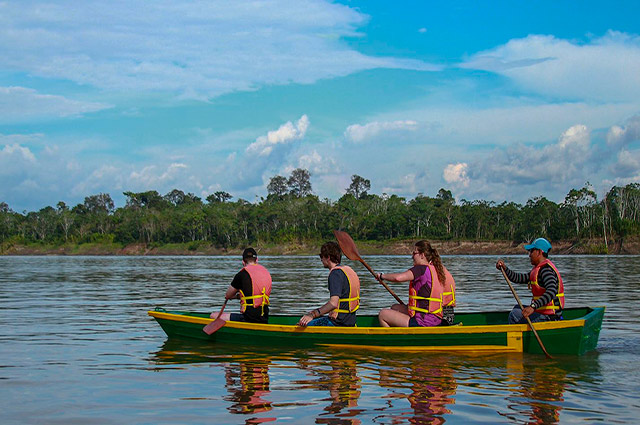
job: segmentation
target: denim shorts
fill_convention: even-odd
[[[335,325],[327,316],[324,316],[317,318],[310,321],[307,325],[308,326],[335,326]]]

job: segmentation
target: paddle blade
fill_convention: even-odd
[[[221,316],[225,308],[228,301],[228,299],[225,299],[225,300],[222,307],[215,320],[206,325],[203,329],[203,331],[209,335],[210,335],[215,332],[221,328],[226,324],[225,320],[221,319]]]
[[[333,232],[343,253],[351,260],[356,261],[361,261],[361,258],[359,254],[356,246],[353,240],[348,233],[338,230],[334,230]]]
[[[203,328],[203,331],[209,335],[213,334],[214,333],[221,328],[226,324],[226,321],[219,318],[211,322]]]

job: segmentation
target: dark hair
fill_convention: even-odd
[[[249,247],[244,250],[242,255],[242,259],[245,261],[249,259],[254,260],[254,262],[257,257],[257,253],[254,248]]]
[[[444,285],[446,278],[443,265],[437,249],[431,246],[429,242],[425,240],[421,240],[415,243],[415,247],[417,251],[425,255],[426,259],[433,264],[436,270],[438,277],[439,281]]]
[[[329,258],[333,263],[337,264],[341,264],[341,254],[342,256],[341,250],[339,246],[336,242],[327,242],[321,246],[320,255],[323,258]]]

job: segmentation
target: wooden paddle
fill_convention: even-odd
[[[530,327],[542,350],[547,357],[551,359],[552,357],[547,351],[545,347],[533,325],[529,317],[525,318]],[[501,271],[506,281],[518,304],[522,311],[525,309],[513,286],[506,274],[504,268],[500,268]]]
[[[215,320],[206,325],[203,329],[203,331],[209,335],[213,334],[215,332],[225,325],[226,321],[222,319],[220,319],[220,317],[224,310],[229,299],[225,299],[225,300],[222,307]]]
[[[401,305],[406,305],[389,287],[384,281],[378,280],[375,272],[360,256],[353,240],[350,235],[343,231],[335,230],[333,232],[343,253],[351,260],[361,262],[369,271]]]

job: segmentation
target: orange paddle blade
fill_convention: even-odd
[[[213,334],[215,332],[221,328],[226,324],[226,321],[219,318],[211,322],[203,328],[203,331],[209,335]]]
[[[226,324],[226,321],[220,318],[225,308],[228,301],[226,298],[224,303],[222,307],[215,320],[206,325],[203,329],[203,331],[209,335],[213,334],[215,332],[221,328]]]
[[[338,230],[334,230],[333,232],[343,253],[352,261],[361,261],[361,258],[356,247],[355,243],[348,233]]]

